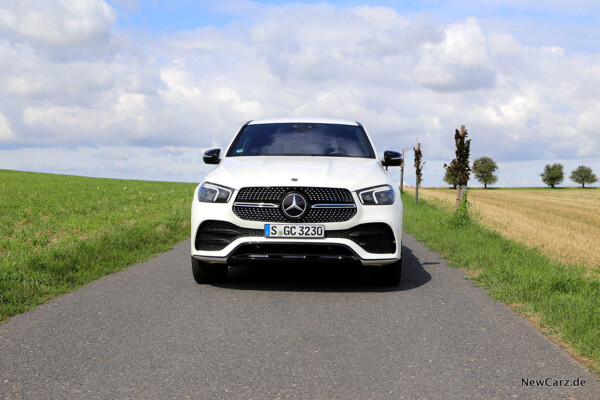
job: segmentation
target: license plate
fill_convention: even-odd
[[[264,224],[264,233],[265,237],[290,238],[323,238],[325,234],[325,229],[323,225],[284,224]]]

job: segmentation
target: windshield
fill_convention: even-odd
[[[275,123],[269,124],[248,125],[243,128],[234,141],[227,155],[229,157],[266,155],[271,156],[329,156],[375,158],[374,152],[363,129],[359,126],[316,123]]]

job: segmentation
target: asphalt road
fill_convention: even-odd
[[[460,270],[447,266],[437,254],[427,250],[411,236],[405,234],[403,252],[405,267],[402,285],[392,291],[373,285],[365,271],[334,268],[322,269],[281,265],[275,268],[233,268],[229,284],[197,286],[192,278],[187,241],[149,261],[109,276],[0,324],[0,398],[51,399],[69,398],[218,399],[537,399],[600,399],[600,381],[502,304],[492,301],[482,289],[467,281]],[[585,380],[585,387],[525,387],[522,379]]]

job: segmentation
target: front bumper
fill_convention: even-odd
[[[312,261],[317,260],[331,262],[339,261],[348,262],[354,261],[366,265],[387,265],[401,258],[402,206],[398,196],[395,204],[384,206],[363,206],[353,192],[357,206],[357,213],[349,221],[324,223],[326,232],[324,238],[299,239],[295,238],[264,238],[264,222],[240,219],[232,210],[232,203],[201,203],[197,201],[197,193],[195,193],[192,209],[191,240],[191,253],[194,258],[213,263],[243,264],[247,262],[274,261]],[[383,235],[383,227],[387,227],[387,235]]]

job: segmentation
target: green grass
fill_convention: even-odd
[[[75,289],[102,276],[146,260],[172,247],[174,243],[189,237],[190,208],[195,184],[106,179],[0,170],[0,321],[30,309],[50,299]]]
[[[587,363],[594,372],[600,372],[600,281],[585,277],[585,268],[565,265],[552,261],[535,250],[506,239],[494,232],[487,230],[470,220],[460,226],[456,226],[456,220],[452,213],[435,202],[419,200],[419,204],[415,205],[413,196],[405,192],[403,196],[404,210],[404,229],[426,244],[428,248],[439,252],[454,265],[475,272],[475,279],[483,285],[494,299],[518,306],[519,311],[539,317],[545,333],[555,334],[579,353],[588,358]]]

